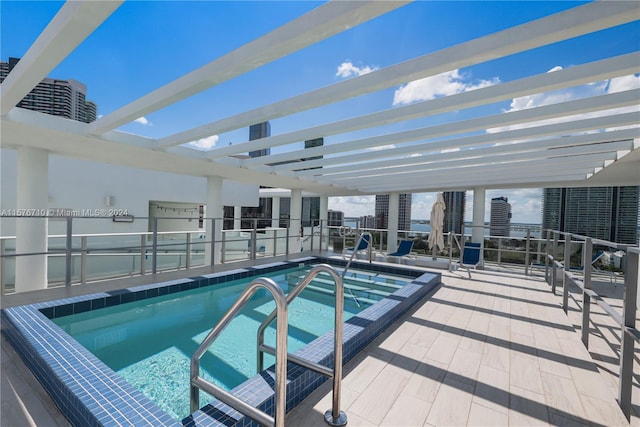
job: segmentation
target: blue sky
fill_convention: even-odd
[[[418,1],[218,86],[124,126],[121,130],[151,137],[162,137],[249,109],[322,87],[367,71],[384,67],[579,5],[584,2]],[[322,2],[300,1],[194,1],[130,1],[125,3],[75,51],[50,73],[51,77],[75,79],[88,85],[87,97],[98,104],[99,114],[104,115],[317,7]],[[638,50],[640,29],[638,22],[438,76],[426,81],[412,83],[272,121],[271,128],[273,135],[419,100],[442,96],[596,60]],[[6,61],[10,56],[21,57],[61,6],[63,2],[1,1],[1,58]],[[541,189],[503,191],[487,191],[487,198],[506,195],[513,204],[515,222],[540,222]],[[497,112],[520,108],[524,105],[542,105],[553,97],[568,99],[586,92],[606,91],[612,82],[561,94],[544,94],[485,107]],[[349,217],[374,213],[371,198],[331,198],[330,208],[343,210]],[[385,133],[473,116],[479,111],[467,110],[386,126]],[[248,128],[198,141],[200,148],[244,142],[248,139]],[[418,194],[414,197],[413,218],[428,218],[435,194]],[[368,135],[366,130],[324,139],[325,144]],[[638,76],[617,83],[627,88],[638,86]],[[273,153],[293,147],[274,148]]]

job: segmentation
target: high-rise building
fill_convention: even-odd
[[[443,196],[446,207],[443,225],[443,232],[446,233],[452,231],[457,234],[462,234],[464,231],[464,219],[466,199],[466,192],[462,191],[463,192],[443,192]]]
[[[252,141],[258,139],[265,138],[270,136],[270,124],[267,120],[267,122],[258,123],[250,126],[249,133],[249,140]],[[261,149],[249,152],[249,156],[253,158],[256,157],[266,156],[270,154],[270,148]]]
[[[510,223],[512,215],[511,209],[511,205],[506,197],[491,198],[490,225],[490,236],[506,237],[510,237]]]
[[[402,231],[411,229],[411,212],[412,194],[410,193],[399,194],[398,230]],[[376,195],[375,204],[375,208],[376,228],[384,229],[388,229],[389,203],[389,195]]]
[[[594,238],[625,244],[638,244],[638,222],[640,195],[640,187],[636,186],[626,187],[597,187],[575,188],[545,188],[543,194],[542,223],[543,229],[550,229],[573,233]]]
[[[97,114],[97,107],[95,103],[86,99],[86,85],[72,79],[64,80],[49,78],[45,78],[20,101],[17,105],[18,107],[88,123],[95,121]],[[3,82],[19,61],[20,59],[11,57],[8,62],[0,61],[0,83]]]
[[[375,217],[371,215],[366,215],[368,216],[361,216],[359,219],[359,224],[360,228],[367,228],[372,229],[376,228],[376,219]]]
[[[344,212],[340,211],[329,210],[328,213],[328,226],[331,227],[340,227],[344,225]]]

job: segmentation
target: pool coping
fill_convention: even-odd
[[[86,426],[129,424],[163,426],[235,426],[256,425],[256,423],[219,401],[209,403],[180,422],[174,419],[108,367],[51,321],[52,318],[172,293],[260,275],[304,264],[326,263],[338,267],[347,263],[340,259],[312,256],[164,282],[3,309],[1,313],[2,332],[72,424]],[[355,261],[352,266],[385,273],[398,273],[414,277],[412,282],[345,322],[343,337],[343,364],[349,360],[406,311],[440,283],[440,273],[422,271],[395,266]],[[232,389],[235,395],[266,412],[273,414],[274,402],[274,374],[271,367]],[[288,363],[287,411],[291,410],[316,388],[326,380],[322,375]],[[327,366],[333,366],[333,330],[296,352],[300,356]]]

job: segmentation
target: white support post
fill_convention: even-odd
[[[207,176],[207,216],[212,219],[206,222],[206,241],[216,241],[215,243],[206,246],[205,253],[205,265],[212,265],[212,258],[215,263],[221,263],[221,243],[220,243],[222,231],[223,203],[222,199],[223,189],[223,178],[215,176]]]
[[[48,205],[48,152],[44,150],[30,147],[19,147],[17,151],[17,200],[16,207],[19,212],[29,212],[31,217],[25,218],[18,218],[16,222],[16,254],[27,253],[38,253],[42,254],[48,252],[48,218],[34,218],[33,216],[47,215]],[[16,278],[15,289],[16,293],[46,288],[48,284],[48,277],[47,273],[48,261],[47,255],[33,255],[29,256],[16,256],[15,271]]]
[[[400,205],[399,200],[399,193],[391,193],[389,196],[388,225],[387,226],[388,231],[387,236],[387,253],[391,253],[396,251],[398,247],[398,230],[399,208]]]
[[[319,218],[320,222],[319,227],[319,251],[323,250],[323,246],[324,236],[327,236],[326,242],[327,244],[324,248],[328,250],[328,238],[329,233],[328,224],[328,196],[320,196]]]
[[[289,250],[291,253],[300,252],[302,244],[300,234],[302,207],[302,189],[292,189],[291,192],[290,217],[289,234],[290,239]]]
[[[485,212],[485,204],[486,192],[485,188],[474,188],[473,207],[472,232],[472,243],[481,243],[483,248],[484,238]],[[483,250],[481,250],[480,255],[479,265],[483,267]]]
[[[274,196],[272,199],[272,222],[271,227],[274,228],[279,228],[280,226],[280,197]]]
[[[242,216],[241,212],[242,208],[241,206],[235,206],[234,209],[234,224],[233,226],[234,230],[240,230],[241,228],[241,220]]]

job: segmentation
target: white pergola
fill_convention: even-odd
[[[72,2],[64,5],[1,86],[2,147],[35,147],[60,155],[162,171],[235,180],[242,182],[300,190],[325,196],[454,190],[477,188],[509,188],[565,186],[639,185],[640,181],[639,89],[632,90],[386,134],[382,126],[448,112],[459,111],[533,94],[577,86],[640,72],[640,52],[598,60],[550,73],[539,74],[462,93],[317,125],[253,141],[247,141],[202,152],[182,144],[393,87],[418,79],[534,49],[637,20],[640,16],[640,2],[594,2],[450,47],[356,77],[158,139],[138,136],[116,130],[121,126],[233,78],[405,5],[405,1],[328,2],[279,28],[155,90],[89,124],[72,121],[14,107],[31,89],[120,7],[121,2]],[[373,136],[306,149],[297,148],[302,140],[336,136],[358,130],[369,130]],[[277,154],[254,158],[241,156],[249,151],[289,145],[293,148]],[[509,126],[511,130],[487,131]]]
[[[471,40],[336,83],[157,139],[122,132],[119,128],[139,118],[165,108],[347,30],[357,31],[359,25],[404,6],[410,1],[331,1],[88,124],[15,107],[30,91],[121,6],[121,1],[67,1],[0,86],[1,147],[18,150],[17,207],[47,208],[48,154],[206,178],[208,217],[222,218],[222,183],[224,179],[291,190],[291,211],[301,211],[301,193],[321,195],[321,217],[326,214],[328,196],[390,194],[390,215],[397,211],[399,193],[474,190],[473,241],[483,241],[484,199],[486,189],[640,185],[640,88],[514,111],[477,115],[478,109],[496,111],[492,104],[640,73],[640,51],[607,57],[550,73],[536,74],[444,97],[342,118],[333,122],[317,123],[289,132],[203,151],[192,148],[186,143],[360,97],[425,78],[544,47],[639,20],[640,2],[627,1],[597,1]],[[47,250],[47,220],[16,221],[16,253],[44,254]],[[16,282],[23,291],[47,286],[47,258],[43,254],[38,262],[27,256],[16,258]],[[455,118],[426,127],[418,127],[410,121],[438,115]],[[324,137],[326,145],[301,150],[302,141]],[[278,147],[273,154],[250,159],[247,152]],[[389,249],[393,250],[397,234],[390,216]],[[456,119],[455,112],[475,110],[473,118]],[[207,227],[207,238],[219,235],[220,224]],[[290,226],[296,233],[300,224],[292,220]],[[406,130],[389,132],[389,124]],[[366,137],[351,138],[354,132],[366,133]]]

